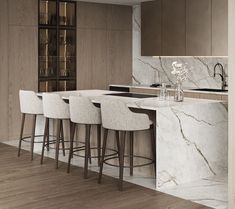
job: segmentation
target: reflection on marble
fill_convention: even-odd
[[[141,56],[141,14],[140,5],[133,6],[133,84],[149,85],[154,83],[158,83],[165,82],[172,85],[176,82],[174,77],[171,75],[172,67],[172,62],[176,61],[187,64],[189,71],[189,79],[183,83],[184,87],[191,88],[221,88],[221,79],[218,75],[215,79],[213,76],[213,70],[216,63],[219,62],[224,66],[226,73],[228,68],[227,63],[228,62],[227,57],[154,57],[145,57]]]
[[[228,163],[227,155],[228,151],[228,114],[226,109],[222,103],[208,103],[206,104],[186,105],[162,108],[157,109],[156,125],[157,139],[157,188],[158,189],[166,188],[172,186],[180,185],[207,177],[211,177],[219,175],[226,175]]]
[[[192,182],[185,184],[175,186],[157,190],[171,195],[181,198],[189,200],[207,206],[218,209],[227,209],[227,175],[223,175],[225,176],[217,177],[217,176],[209,178],[204,178],[197,181]],[[132,183],[151,189],[155,190],[156,188],[155,183],[155,179],[142,175],[144,174],[138,174],[135,170],[134,177],[129,176],[129,172],[127,169],[125,174],[124,172],[124,180],[128,182]],[[104,174],[118,179],[118,171],[116,168],[105,166],[104,169]],[[83,167],[85,161],[81,158],[74,156],[71,163],[75,166]],[[55,154],[54,150],[52,148],[49,152],[45,151],[45,156],[52,158],[54,158]],[[93,164],[89,166],[89,169],[93,171],[98,172],[97,164],[94,159]],[[34,150],[36,154],[41,154],[41,144],[35,144],[35,148]],[[18,139],[13,141],[8,141],[4,143],[13,146],[18,146]],[[68,152],[65,157],[61,152],[59,158],[63,162],[67,162]],[[22,149],[30,150],[30,144],[24,143],[22,145]],[[35,160],[39,162],[40,156],[35,156]]]

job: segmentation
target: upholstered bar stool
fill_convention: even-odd
[[[46,119],[44,135],[43,140],[42,151],[41,160],[41,164],[43,164],[44,152],[45,147],[47,144],[46,145],[46,140],[49,136],[49,119],[53,119],[56,120],[57,124],[56,133],[56,150],[55,154],[56,166],[56,170],[58,167],[59,153],[60,145],[60,141],[62,141],[62,147],[64,156],[65,154],[64,136],[63,133],[63,120],[68,120],[70,119],[69,108],[69,104],[68,104],[61,98],[59,94],[51,93],[43,93],[43,106],[44,116]]]
[[[38,98],[35,92],[31,91],[20,90],[19,93],[20,104],[20,108],[22,115],[21,127],[19,143],[18,152],[18,156],[20,156],[21,148],[22,141],[30,137],[23,137],[24,127],[25,123],[25,119],[26,115],[32,115],[33,117],[32,129],[31,136],[31,160],[33,160],[33,153],[34,149],[35,137],[41,137],[39,136],[35,136],[35,132],[37,116],[39,115],[43,115],[43,108],[41,99]]]
[[[77,124],[80,125],[85,125],[86,130],[85,139],[85,151],[84,172],[84,178],[88,178],[88,162],[89,158],[91,161],[91,153],[90,138],[91,126],[95,125],[96,127],[97,125],[97,151],[98,155],[93,157],[99,158],[98,159],[98,166],[100,162],[101,148],[101,115],[100,108],[96,107],[90,100],[89,98],[80,96],[70,96],[69,100],[70,112],[70,117],[72,124],[71,134],[70,145],[70,150],[68,164],[68,173],[70,172],[70,168],[71,160],[73,153],[81,151],[80,147],[75,148],[73,147],[74,139],[75,128]]]
[[[118,147],[119,151],[118,155],[119,161],[119,190],[123,190],[123,174],[124,168],[130,168],[130,175],[133,175],[133,167],[139,167],[149,165],[155,163],[155,146],[154,127],[152,122],[147,114],[139,113],[135,113],[130,110],[126,105],[126,104],[118,100],[105,100],[101,102],[101,107],[102,125],[104,129],[104,135],[103,142],[102,155],[98,182],[101,183],[103,167],[104,162],[110,165],[107,161],[115,158],[113,157],[105,159],[105,155],[106,147],[107,142],[108,130],[113,130],[120,133],[120,143],[119,140],[119,135],[117,138]],[[145,130],[150,130],[151,132],[152,155],[153,155],[152,159],[146,157],[140,156],[134,156],[134,132],[139,131],[143,131]],[[125,142],[127,133],[131,134],[129,138],[130,142],[130,146],[129,155],[125,155]],[[134,165],[133,160],[134,157],[136,157],[149,160],[149,162],[141,165]],[[130,163],[129,161],[129,166],[124,166],[124,157],[129,157]]]

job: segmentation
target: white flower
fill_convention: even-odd
[[[172,65],[173,69],[171,73],[176,76],[176,78],[178,82],[182,82],[186,80],[188,75],[188,70],[186,66],[181,63],[175,62],[173,62]]]

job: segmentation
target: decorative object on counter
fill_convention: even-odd
[[[167,92],[166,83],[162,83],[160,90],[159,100],[166,100],[167,96]]]
[[[188,70],[186,66],[181,63],[175,62],[172,63],[173,71],[171,72],[174,76],[175,75],[177,81],[176,85],[175,92],[174,100],[177,102],[182,102],[184,99],[184,93],[182,87],[182,82],[186,80],[188,75]]]

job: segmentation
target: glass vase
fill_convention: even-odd
[[[177,102],[183,102],[184,100],[184,93],[182,87],[182,83],[181,82],[177,82],[175,90],[174,101]]]

